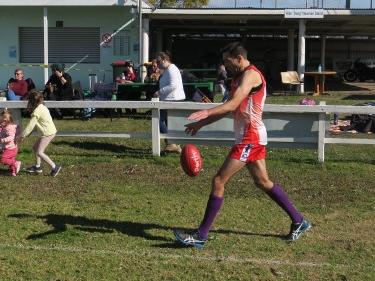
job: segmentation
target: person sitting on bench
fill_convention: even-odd
[[[24,80],[24,73],[22,69],[16,69],[14,73],[15,77],[16,78],[10,78],[8,82],[7,100],[18,100],[27,99],[28,88],[28,84],[26,80]]]

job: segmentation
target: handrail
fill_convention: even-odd
[[[174,138],[174,135],[161,135],[159,129],[160,109],[169,109],[186,110],[191,111],[211,108],[219,105],[215,103],[208,104],[204,103],[184,102],[136,101],[46,101],[45,105],[50,108],[135,108],[152,109],[151,124],[152,130],[151,134],[153,155],[160,156],[160,143],[161,139],[170,137]],[[318,139],[311,140],[317,144],[318,158],[319,162],[324,162],[324,154],[325,144],[330,143],[359,144],[375,144],[375,139],[366,139],[334,138],[326,137],[326,129],[327,115],[332,113],[367,114],[375,114],[375,106],[358,106],[326,105],[322,104],[313,106],[295,105],[280,105],[266,104],[263,112],[278,113],[293,114],[314,114],[318,115]],[[85,132],[69,133],[64,135],[64,131],[59,134],[65,136],[106,137],[113,137],[117,134],[121,137],[127,138],[132,137],[146,137],[150,135],[140,135],[129,133],[114,133],[100,132],[102,133]],[[0,108],[25,108],[27,105],[27,101],[1,101]],[[289,139],[284,137],[280,139],[274,138],[270,141],[283,143],[287,142],[292,143],[301,141],[293,138]],[[216,141],[228,142],[228,137],[217,135]],[[211,142],[210,138],[190,138],[194,141]],[[180,134],[176,139],[186,139],[185,135]],[[183,133],[184,129],[182,125],[181,132]]]
[[[168,102],[146,101],[45,101],[45,105],[50,108],[127,108],[172,109],[186,109],[188,108],[194,110],[208,109],[219,105],[219,103],[212,103],[208,104],[204,103],[188,102]],[[279,112],[302,113],[306,112],[327,113],[343,113],[366,114],[375,114],[375,106],[357,106],[335,105],[315,105],[311,106],[299,105],[284,105],[266,104],[264,108],[264,112]],[[0,101],[0,108],[26,108],[28,102],[24,101]]]

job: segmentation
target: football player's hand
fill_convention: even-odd
[[[196,112],[195,112],[190,115],[189,115],[187,119],[190,120],[199,121],[203,119],[206,119],[209,115],[208,110],[201,110]]]
[[[196,134],[201,127],[201,125],[197,122],[193,122],[195,123],[190,123],[185,125],[186,129],[185,127],[185,133],[189,135],[190,134],[192,136],[196,135]]]

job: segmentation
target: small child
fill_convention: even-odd
[[[44,99],[42,93],[35,90],[31,90],[29,94],[28,101],[27,109],[31,114],[31,118],[28,124],[24,130],[20,139],[21,142],[26,136],[30,135],[36,125],[38,130],[41,134],[41,136],[36,142],[33,147],[36,159],[36,164],[31,167],[26,169],[27,172],[34,174],[38,174],[42,173],[41,160],[43,160],[51,166],[51,170],[50,175],[55,178],[61,170],[61,166],[55,164],[44,152],[47,147],[52,140],[55,136],[57,131],[52,119],[52,118],[48,109],[44,104]]]
[[[15,141],[18,126],[15,123],[10,110],[4,109],[0,114],[0,142],[2,154],[1,159],[1,163],[9,166],[11,176],[16,176],[20,169],[21,165],[21,161],[16,161],[16,157],[18,153],[18,147]]]

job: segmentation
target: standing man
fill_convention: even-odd
[[[218,74],[216,82],[217,90],[219,92],[223,95],[222,101],[220,102],[224,102],[227,101],[230,87],[230,85],[228,82],[229,80],[227,76],[227,72],[225,68],[224,64],[220,64],[218,68]]]
[[[162,101],[174,102],[181,101],[185,101],[185,95],[182,78],[180,71],[176,65],[172,63],[171,56],[168,52],[159,52],[156,59],[157,64],[158,68],[162,71],[159,81],[159,90],[154,93],[154,97],[158,97]],[[160,132],[164,134],[168,133],[167,120],[167,110],[160,110]],[[181,153],[181,148],[178,144],[169,143],[167,139],[166,142],[165,152],[170,152]]]
[[[224,197],[224,188],[229,179],[241,169],[246,166],[257,187],[261,189],[288,214],[292,222],[290,232],[285,239],[289,241],[295,241],[312,226],[294,206],[280,185],[271,181],[268,177],[265,159],[266,155],[267,133],[262,120],[262,116],[266,95],[266,81],[261,73],[247,58],[247,51],[240,43],[235,42],[226,46],[222,51],[223,60],[227,71],[231,73],[233,78],[229,100],[225,103],[211,109],[198,111],[190,115],[187,119],[197,121],[186,125],[186,133],[193,135],[202,127],[220,119],[228,113],[233,111],[234,123],[235,143],[222,166],[213,179],[211,193],[207,205],[204,217],[198,229],[191,233],[174,229],[176,240],[186,246],[192,246],[201,249],[207,241],[209,231],[223,203]]]
[[[8,82],[7,100],[20,100],[27,97],[28,89],[28,85],[26,81],[25,79],[24,81],[24,73],[22,69],[16,69],[14,73],[15,77],[16,78],[11,78]]]

